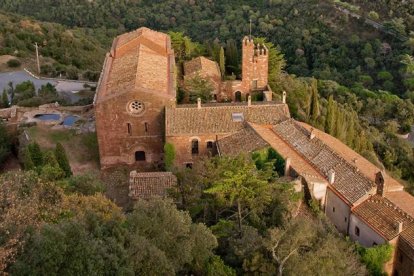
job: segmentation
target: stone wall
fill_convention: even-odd
[[[370,247],[376,244],[377,245],[383,244],[387,241],[383,238],[362,220],[357,216],[355,214],[351,214],[349,230],[349,235],[352,241],[357,241],[362,245],[366,247]],[[358,236],[355,230],[357,226],[359,230],[359,234]]]
[[[193,163],[199,159],[203,157],[210,156],[213,154],[212,150],[207,149],[207,142],[213,142],[213,150],[215,147],[215,143],[216,139],[221,139],[229,134],[221,135],[207,134],[205,135],[194,135],[192,136],[188,135],[174,136],[170,136],[166,137],[166,142],[174,145],[176,154],[175,163],[176,166],[180,167],[188,163]],[[191,153],[192,151],[191,147],[193,138],[194,139],[198,140],[199,148],[199,153],[195,155]]]
[[[325,213],[330,220],[335,226],[337,230],[343,234],[348,234],[348,227],[350,216],[350,207],[340,198],[329,188],[327,190],[326,202]]]

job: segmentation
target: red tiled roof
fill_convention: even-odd
[[[250,126],[274,149],[285,159],[290,158],[291,160],[291,166],[297,173],[301,175],[307,179],[311,179],[315,181],[322,182],[326,181],[323,175],[312,166],[308,161],[286,142],[282,139],[273,131],[271,126],[264,126],[256,124],[250,123]]]
[[[183,135],[212,134],[224,134],[237,132],[244,127],[245,122],[251,122],[261,124],[276,124],[290,116],[286,104],[274,102],[266,103],[256,102],[249,106],[245,103],[235,104],[203,104],[200,109],[195,105],[187,105],[166,108],[166,136]],[[233,114],[242,114],[243,120],[241,121],[233,120]]]
[[[302,122],[298,122],[299,125],[310,131],[313,129],[315,136],[321,140],[325,144],[332,149],[342,157],[348,162],[358,167],[359,171],[372,181],[375,182],[375,175],[381,170],[369,161],[336,138],[322,131],[315,129],[311,126],[307,124]],[[399,182],[391,177],[387,173],[384,176],[387,191],[403,191],[403,186]]]
[[[198,73],[200,73],[200,75],[206,75],[220,77],[220,71],[217,63],[216,62],[206,58],[202,56],[200,56],[184,63],[184,73],[186,76]]]
[[[270,145],[265,141],[247,124],[243,129],[231,135],[221,139],[217,142],[220,154],[225,155],[234,156],[244,152],[252,152],[256,150],[262,149]]]
[[[348,162],[340,155],[325,144],[317,136],[310,140],[310,132],[298,124],[292,119],[290,119],[274,126],[273,130],[286,142],[295,150],[300,154],[314,167],[327,178],[330,170],[335,171],[335,181],[332,185],[349,203],[353,204],[368,194],[373,194],[375,190],[375,186],[373,182],[361,173],[356,166]]]
[[[414,197],[410,194],[404,191],[393,191],[391,192],[386,192],[385,197],[389,200],[395,205],[414,218]]]
[[[141,198],[145,199],[149,198],[153,196],[166,196],[167,189],[171,188],[177,183],[177,179],[175,175],[170,172],[153,172],[137,173],[136,171],[132,171],[130,174],[129,195],[131,198],[136,199]]]
[[[363,220],[386,239],[389,241],[393,239],[399,235],[398,228],[398,223],[402,222],[403,231],[414,225],[414,219],[387,199],[378,195],[374,195],[353,209],[352,212]]]
[[[404,252],[406,254],[413,260],[414,260],[414,225],[411,225],[404,231],[400,234],[398,244],[398,248]]]
[[[123,34],[115,38],[110,52],[107,54],[101,76],[98,85],[95,103],[99,103],[111,97],[127,92],[143,89],[147,91],[154,91],[161,95],[175,96],[175,92],[173,76],[174,68],[174,55],[170,43],[169,35],[158,32],[143,27],[131,32]]]

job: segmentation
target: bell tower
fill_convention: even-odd
[[[264,90],[268,83],[268,51],[267,47],[263,44],[255,44],[252,38],[245,36],[242,41],[242,88],[244,93],[249,93],[256,90]]]

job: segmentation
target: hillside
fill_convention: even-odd
[[[396,22],[400,21],[402,26],[406,27],[407,31],[414,30],[414,8],[413,10],[414,1],[410,0],[406,1],[398,1],[376,0],[347,0],[343,2],[347,2],[356,7],[357,11],[362,14],[371,17],[371,18],[381,22],[392,21]]]
[[[19,60],[22,66],[27,67],[35,71],[35,49],[34,44],[38,42],[42,65],[41,69],[43,74],[53,77],[61,75],[64,77],[75,79],[84,77],[96,80],[99,74],[107,46],[93,37],[92,32],[85,29],[77,28],[68,28],[56,23],[49,23],[41,22],[12,14],[0,12],[0,55],[4,61],[0,63],[0,70],[16,70],[16,68],[7,68],[4,63],[11,59],[15,59]]]
[[[267,38],[274,44],[279,46],[287,61],[287,71],[298,76],[314,76],[320,79],[331,79],[348,86],[359,85],[369,89],[389,91],[402,96],[408,88],[401,75],[400,55],[412,52],[410,48],[391,36],[387,36],[337,10],[333,2],[313,0],[267,1],[189,1],[185,0],[147,1],[119,1],[115,3],[107,0],[85,1],[75,0],[62,3],[50,0],[7,0],[0,3],[0,9],[35,17],[40,20],[55,22],[71,27],[85,27],[100,30],[115,30],[119,33],[125,30],[132,30],[141,26],[167,31],[171,30],[183,32],[198,42],[205,43],[208,50],[213,41],[225,46],[231,39],[238,43],[243,36],[249,33],[249,19],[251,19],[253,35]],[[381,72],[386,72],[387,78],[383,79]]]

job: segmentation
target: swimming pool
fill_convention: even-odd
[[[65,117],[62,123],[62,125],[67,126],[72,126],[75,122],[79,120],[79,118],[80,117],[71,115],[66,117]]]
[[[60,114],[38,114],[33,117],[36,119],[38,119],[42,121],[55,121],[60,120]]]

